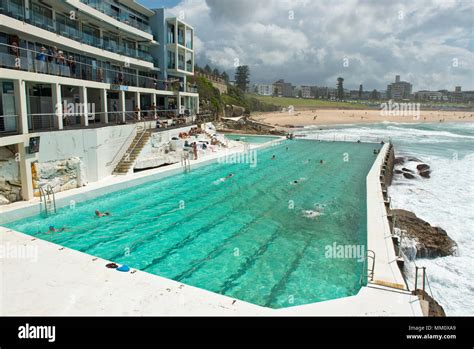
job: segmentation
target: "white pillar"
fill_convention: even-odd
[[[154,105],[154,108],[153,113],[154,113],[153,117],[156,118],[157,116],[157,95],[154,93],[153,92],[152,99],[152,105]]]
[[[121,122],[124,123],[126,122],[126,112],[125,107],[126,109],[126,102],[125,104],[126,99],[125,95],[125,91],[119,91],[119,106],[121,114],[122,119]]]
[[[20,172],[22,191],[22,196],[24,201],[33,200],[34,196],[32,177],[31,168],[31,161],[25,157],[27,156],[25,149],[25,143],[18,143],[18,151],[20,159],[19,165],[20,167]]]
[[[17,128],[19,133],[24,134],[29,133],[29,129],[27,109],[27,101],[26,86],[26,82],[22,80],[14,80],[14,89],[16,98],[15,99],[15,110],[17,117]]]
[[[135,92],[136,108],[138,108],[138,110],[140,110],[137,114],[137,119],[140,120],[141,118],[141,96],[140,92]]]
[[[107,89],[101,89],[100,91],[101,105],[102,103],[101,109],[102,113],[100,119],[101,119],[101,123],[108,124],[109,120],[108,116]]]
[[[79,93],[80,101],[82,108],[80,109],[84,112],[81,116],[81,125],[85,127],[89,126],[89,120],[88,116],[89,112],[88,103],[87,88],[88,87],[82,86],[80,87],[79,88]]]
[[[177,112],[179,116],[181,113],[181,95],[178,91],[177,98]]]
[[[61,85],[57,83],[53,84],[52,85],[52,100],[54,108],[54,125],[58,130],[62,130],[63,128],[63,109],[62,102],[61,89]]]

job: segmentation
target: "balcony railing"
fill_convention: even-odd
[[[0,115],[0,137],[18,134],[18,116],[16,115]]]
[[[25,19],[25,11],[24,7],[11,2],[7,2],[6,0],[0,0],[0,14],[4,14],[6,15],[22,21]]]
[[[122,9],[120,10],[125,12],[119,12],[112,10],[110,1],[96,0],[82,0],[80,1],[95,9],[123,23],[150,34],[152,33],[151,27],[144,23],[130,18],[129,13]]]
[[[0,13],[19,20],[24,21],[33,25],[54,33],[58,34],[83,43],[115,53],[121,54],[130,57],[144,60],[150,62],[154,61],[153,60],[152,56],[142,55],[135,49],[126,49],[124,45],[117,46],[118,48],[95,35],[79,31],[78,29],[53,20],[49,17],[39,12],[31,10],[30,15],[30,19],[25,19],[25,8],[10,2],[4,0],[0,0]]]
[[[0,43],[0,68],[4,68],[58,76],[112,84],[159,89],[172,91],[171,85],[163,81],[159,81],[152,77],[145,76],[125,70],[118,70],[101,68],[95,65],[78,62],[73,58],[69,59],[68,53],[51,55],[44,52],[40,52],[5,44]]]

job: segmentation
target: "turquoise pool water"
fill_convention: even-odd
[[[374,161],[373,148],[381,148],[377,145],[290,140],[258,151],[256,167],[243,163],[216,163],[198,168],[187,174],[181,174],[109,194],[74,206],[60,209],[57,215],[46,218],[38,216],[11,223],[8,227],[67,247],[167,278],[263,306],[279,308],[322,301],[356,294],[360,288],[360,277],[363,264],[354,258],[326,258],[326,247],[335,245],[366,245],[366,176]],[[303,211],[314,209],[316,204],[323,208],[323,215],[315,218],[306,217]],[[93,213],[96,209],[112,212],[110,217],[96,218]],[[63,232],[47,234],[49,226],[68,229]],[[235,176],[223,181],[231,172]]]
[[[230,140],[235,140],[244,142],[249,143],[257,144],[261,144],[274,140],[278,139],[281,137],[271,136],[258,136],[248,135],[230,134],[226,134],[225,137]]]

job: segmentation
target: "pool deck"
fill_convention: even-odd
[[[404,288],[403,279],[394,259],[395,255],[388,228],[386,214],[381,211],[384,205],[379,180],[379,170],[387,149],[385,145],[367,177],[368,235],[368,248],[376,252],[375,281],[362,288],[356,296],[276,310],[252,304],[137,270],[125,273],[105,268],[108,261],[5,228],[0,227],[0,246],[4,255],[6,249],[20,250],[27,247],[31,254],[20,258],[13,256],[0,255],[0,315],[5,316],[48,316],[99,315],[152,316],[344,316],[422,316],[420,301]],[[121,189],[130,181],[148,181],[151,175],[154,179],[181,172],[183,168],[179,164],[126,177],[114,177],[107,180],[107,184],[103,181],[81,188],[58,194],[57,199],[59,206],[67,205],[72,196],[76,200],[86,200],[97,195]],[[21,202],[0,209],[0,214],[10,221],[16,216],[15,211],[39,213],[39,203],[37,199],[30,202]],[[222,153],[196,160],[192,166],[201,166],[217,159]],[[251,149],[268,146],[264,144]],[[240,152],[240,148],[232,151]]]

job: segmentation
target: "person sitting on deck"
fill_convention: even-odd
[[[101,213],[99,210],[96,210],[95,213],[95,215],[99,218],[106,216],[110,216],[111,214],[108,212]]]

